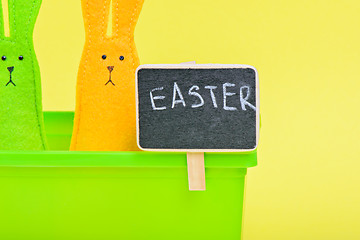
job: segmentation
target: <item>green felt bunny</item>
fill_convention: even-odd
[[[8,0],[10,37],[5,37],[4,30],[3,11],[1,6],[0,17],[0,119],[0,150],[42,150],[46,149],[46,144],[43,119],[41,93],[41,87],[40,72],[33,45],[33,31],[36,20],[41,4],[42,0]]]

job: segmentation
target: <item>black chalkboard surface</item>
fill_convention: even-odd
[[[204,65],[200,64],[186,65],[142,65],[136,70],[137,110],[137,130],[138,144],[141,149],[146,150],[197,152],[250,151],[256,149],[258,141],[259,121],[258,78],[256,69],[250,66],[240,65],[228,65],[216,64]]]

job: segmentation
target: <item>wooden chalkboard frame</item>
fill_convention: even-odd
[[[146,65],[141,65],[137,68],[135,73],[136,105],[136,124],[137,144],[140,149],[144,151],[169,152],[205,152],[251,152],[257,149],[259,140],[260,119],[260,115],[259,111],[260,107],[259,94],[259,81],[257,69],[252,66],[248,65],[236,64],[144,64]],[[256,79],[256,146],[252,149],[162,149],[144,148],[140,146],[139,113],[139,107],[138,84],[138,74],[139,70],[144,69],[232,69],[234,68],[249,68],[255,71]]]

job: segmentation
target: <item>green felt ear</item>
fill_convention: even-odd
[[[42,0],[8,0],[9,15],[10,35],[16,38],[32,38],[33,31],[38,13],[41,5]]]
[[[4,34],[4,22],[3,13],[2,4],[0,4],[0,39],[3,39],[5,37]]]
[[[32,43],[32,33],[41,2],[41,0],[9,0],[10,30],[10,38],[5,37],[0,39],[0,150],[42,150],[46,149],[46,142],[44,128],[42,108],[40,71]]]

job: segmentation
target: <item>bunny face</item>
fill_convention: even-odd
[[[93,79],[95,85],[99,87],[115,87],[121,85],[126,84],[124,80],[128,72],[130,73],[131,66],[133,58],[133,54],[129,51],[127,46],[124,46],[121,41],[116,41],[113,39],[104,39],[101,44],[93,45],[90,49],[86,59],[82,60],[89,63],[90,63],[94,66],[94,70],[88,70],[88,73],[92,75],[88,77]],[[114,88],[115,92],[116,88]]]
[[[6,41],[1,41],[0,44],[0,89],[6,92],[6,87],[17,87],[16,90],[19,91],[25,90],[30,87],[33,83],[32,79],[34,74],[32,70],[36,68],[34,65],[33,56],[30,50],[29,51],[29,46],[25,43]]]

